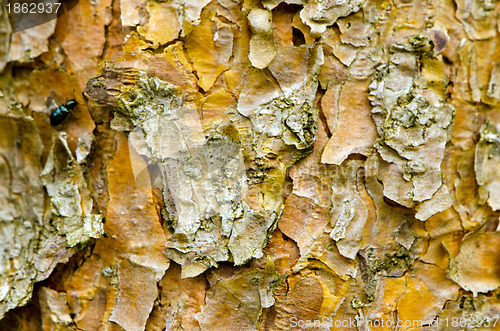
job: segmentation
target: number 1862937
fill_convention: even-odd
[[[14,3],[6,3],[7,13],[22,14],[38,14],[47,13],[45,14],[57,13],[61,4],[56,2],[52,3],[46,3],[40,2],[42,3],[27,2],[23,3],[18,2]]]
[[[443,325],[447,327],[459,328],[470,328],[485,327],[489,328],[490,327],[496,327],[499,318],[498,316],[493,318],[489,318],[459,317],[451,317],[453,318],[446,317],[439,320],[440,325]]]

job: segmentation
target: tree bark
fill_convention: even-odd
[[[0,261],[0,330],[418,330],[499,329],[500,296],[500,53],[498,43],[500,5],[497,1],[351,0],[339,1],[259,0],[103,0],[66,3],[64,15],[20,32],[7,5],[0,11]],[[62,124],[49,121],[58,111]]]

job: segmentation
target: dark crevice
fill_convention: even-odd
[[[302,32],[294,27],[292,30],[292,33],[293,39],[292,39],[294,46],[298,46],[306,44],[306,41],[304,36]]]

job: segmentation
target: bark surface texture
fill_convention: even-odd
[[[500,235],[500,2],[495,0],[99,0],[81,1],[59,18],[23,31],[12,32],[6,5],[0,5],[0,330],[7,330],[455,330],[500,330]],[[78,103],[60,125],[50,125],[50,115],[60,106],[73,99]]]

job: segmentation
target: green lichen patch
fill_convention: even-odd
[[[53,145],[45,167],[41,175],[42,182],[50,198],[52,218],[52,223],[56,227],[58,234],[66,236],[68,246],[72,247],[88,241],[92,238],[98,238],[102,236],[103,231],[102,216],[91,214],[93,202],[87,185],[83,175],[83,171],[72,155],[66,141],[66,137],[64,131],[54,135],[53,140]]]
[[[378,283],[378,277],[385,277],[389,276],[396,277],[403,275],[408,270],[409,270],[415,259],[405,247],[398,245],[392,253],[385,253],[382,259],[375,254],[374,249],[370,248],[363,252],[365,268],[362,276],[365,283],[365,291],[366,301],[365,305],[369,304],[374,301]]]
[[[153,117],[161,114],[165,116],[169,116],[173,118],[179,115],[175,112],[182,104],[182,100],[179,94],[179,90],[173,85],[167,82],[161,80],[155,77],[149,77],[143,72],[139,72],[136,77],[136,85],[129,88],[120,94],[117,99],[118,111],[124,115],[136,126]]]
[[[447,101],[441,84],[437,84],[433,81],[437,77],[443,81],[447,79],[439,66],[430,65],[423,70],[421,57],[431,58],[433,50],[431,40],[416,34],[401,43],[393,45],[390,62],[379,67],[377,74],[369,87],[370,93],[369,99],[372,105],[372,116],[377,128],[378,138],[376,148],[381,158],[387,163],[383,164],[387,169],[379,172],[384,186],[384,195],[406,207],[420,207],[418,217],[424,220],[435,213],[449,207],[452,200],[447,198],[447,190],[438,191],[442,185],[440,169],[446,143],[450,138],[450,132],[454,122],[455,110]],[[396,173],[388,168],[399,169]],[[430,201],[423,206],[423,201]],[[421,211],[426,208],[429,212]]]
[[[181,98],[178,87],[142,72],[137,75],[135,85],[127,88],[118,98],[118,112],[123,119],[133,125],[129,137],[129,147],[143,158],[133,161],[134,173],[138,179],[145,172],[151,172],[154,168],[158,170],[158,178],[152,182],[143,181],[162,189],[164,204],[163,213],[173,234],[167,241],[165,255],[182,265],[182,277],[193,277],[212,267],[217,267],[220,262],[232,260],[238,266],[256,257],[260,257],[270,235],[276,224],[281,209],[269,206],[266,210],[253,210],[245,200],[248,189],[242,149],[242,136],[233,123],[229,121],[215,124],[204,131],[195,105]],[[310,123],[306,123],[309,127],[303,131],[294,124],[297,134],[308,143],[314,140]]]

